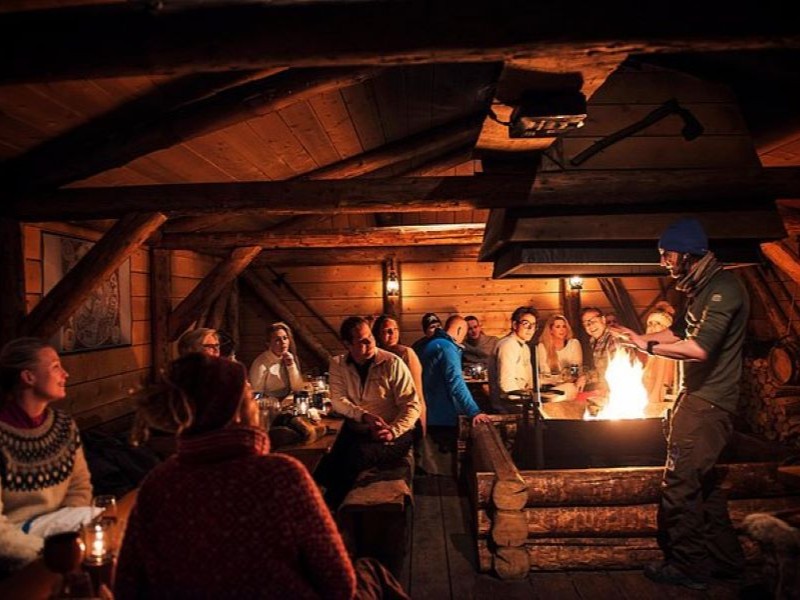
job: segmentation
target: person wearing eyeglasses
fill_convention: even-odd
[[[492,408],[499,413],[510,413],[519,412],[519,408],[516,404],[509,401],[506,397],[510,392],[533,389],[533,375],[529,342],[533,339],[536,330],[537,314],[536,309],[530,306],[520,306],[511,314],[511,332],[498,342],[489,365],[489,379]]]
[[[609,362],[618,347],[617,339],[613,336],[602,311],[596,307],[585,307],[580,314],[581,323],[589,337],[589,343],[592,351],[593,363],[594,368],[586,372],[586,381],[594,390],[607,391],[608,388],[605,377]]]
[[[178,339],[178,352],[179,356],[184,356],[190,353],[197,352],[216,357],[220,357],[220,341],[215,329],[207,328],[196,328],[185,333]]]
[[[267,350],[261,354],[253,361],[249,374],[253,391],[262,393],[270,397],[282,400],[292,392],[302,391],[304,383],[301,373],[291,330],[288,325],[282,322],[275,322],[269,328],[269,345]]]

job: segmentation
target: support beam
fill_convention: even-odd
[[[595,171],[539,173],[533,182],[525,177],[496,175],[303,181],[211,183],[63,189],[35,199],[16,200],[0,209],[4,214],[27,221],[111,219],[135,211],[158,210],[174,216],[225,212],[229,214],[283,214],[291,216],[302,214],[362,214],[376,212],[428,212],[516,207],[527,207],[545,211],[571,212],[568,207],[594,207],[600,197],[607,205],[654,204],[674,203],[677,197],[684,203],[720,204],[726,207],[734,202],[765,198],[783,198],[800,197],[800,168],[731,169],[599,170]]]
[[[171,310],[171,296],[172,292],[171,277],[171,251],[154,248],[150,248],[150,298],[151,320],[152,380],[156,383],[160,382],[162,376],[167,370],[171,357],[171,347],[169,335],[169,317]]]
[[[178,339],[183,332],[206,311],[211,304],[224,289],[229,284],[244,271],[244,270],[261,251],[261,247],[257,246],[236,247],[226,259],[217,264],[208,274],[172,312],[169,319],[169,336],[171,341]]]
[[[361,248],[340,248],[333,252],[326,249],[306,248],[265,250],[254,263],[256,267],[266,264],[274,266],[280,265],[301,266],[321,266],[346,264],[355,265],[364,264],[375,265],[390,257],[403,262],[477,262],[479,245],[420,246]]]
[[[787,321],[778,304],[770,297],[770,293],[765,289],[766,283],[758,274],[757,270],[751,267],[740,269],[738,271],[741,276],[746,282],[750,293],[756,296],[764,308],[768,320],[775,334],[775,338],[780,338],[785,334]]]
[[[175,8],[130,3],[75,7],[4,14],[0,20],[0,83],[187,72],[237,70],[286,66],[498,61],[575,53],[581,56],[627,53],[733,50],[796,45],[799,41],[790,3],[770,3],[769,8],[735,11],[719,0],[702,3],[676,0],[668,11],[632,0],[616,0],[609,3],[523,3],[501,0],[491,3],[461,3],[455,12],[450,1],[368,2],[205,4]]]
[[[19,222],[14,220],[1,218],[0,223],[0,237],[3,241],[3,252],[0,258],[0,287],[3,291],[0,297],[0,347],[19,335],[19,327],[23,320],[26,312],[25,295],[25,267],[22,230]]]
[[[597,278],[602,289],[618,316],[621,323],[632,329],[639,334],[644,333],[641,321],[639,319],[632,301],[628,292],[622,280],[618,278]]]
[[[331,356],[325,347],[313,333],[299,321],[286,304],[281,301],[279,293],[272,284],[249,269],[242,274],[243,279],[265,306],[281,320],[289,325],[297,339],[307,346],[324,364],[330,363]]]
[[[153,232],[157,230],[166,219],[165,214],[155,212],[142,214],[132,214],[119,220],[47,294],[31,312],[22,324],[22,328],[26,335],[48,339],[57,332],[60,328],[85,300],[86,296],[111,274],[115,269],[144,243]]]
[[[785,273],[796,283],[800,285],[800,258],[788,249],[785,245],[780,242],[765,243],[761,245],[762,252],[771,262]]]
[[[0,178],[6,188],[17,194],[58,187],[128,163],[137,158],[278,110],[284,107],[329,90],[349,86],[373,76],[378,70],[370,68],[353,69],[349,68],[321,69],[292,69],[224,90],[209,97],[179,107],[146,122],[135,121],[110,133],[106,131],[72,143],[38,148],[3,166]]]
[[[483,240],[484,224],[468,223],[467,224],[381,227],[347,230],[331,230],[303,231],[284,234],[268,232],[248,232],[181,234],[164,235],[158,243],[159,247],[174,249],[208,249],[241,246],[258,246],[264,248],[309,248],[376,247],[388,246],[441,245],[453,245],[476,244]]]
[[[283,289],[303,306],[336,340],[339,335],[337,329],[330,324],[327,319],[308,302],[303,295],[299,293],[285,277],[286,274],[281,274],[275,271],[273,267],[267,265],[266,268],[274,279],[265,282],[272,286],[273,291],[276,296],[280,296],[280,290]]]

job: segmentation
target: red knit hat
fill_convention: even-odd
[[[191,353],[174,361],[171,365],[168,379],[184,396],[192,414],[191,424],[182,434],[195,435],[223,428],[232,422],[239,410],[242,401],[246,378],[245,368],[239,363],[225,358],[212,357],[201,353]]]

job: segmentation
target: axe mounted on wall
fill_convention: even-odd
[[[674,98],[669,100],[638,121],[599,140],[578,154],[570,160],[570,164],[574,166],[580,165],[599,152],[623,139],[636,133],[675,113],[682,118],[684,124],[680,134],[687,141],[691,141],[697,138],[704,132],[704,128],[697,118],[687,109],[680,106],[677,100]]]

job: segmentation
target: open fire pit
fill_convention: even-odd
[[[541,408],[541,420],[525,419],[517,415],[492,415],[492,424],[480,424],[472,430],[469,419],[461,420],[460,453],[469,450],[475,514],[478,534],[477,547],[481,571],[494,570],[501,578],[522,578],[531,570],[550,570],[636,568],[662,557],[656,541],[658,500],[666,449],[661,416],[671,403],[645,403],[637,409],[637,418],[585,419],[586,401],[544,403]],[[748,514],[800,508],[798,491],[785,485],[777,476],[777,468],[784,457],[759,439],[741,435],[726,454],[725,462],[716,467],[729,491],[729,510],[735,525]],[[746,553],[754,554],[755,546],[743,538]]]

